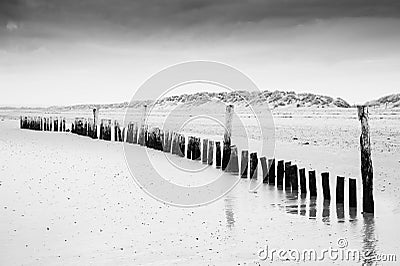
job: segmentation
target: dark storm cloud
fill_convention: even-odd
[[[400,1],[394,0],[276,0],[246,0],[207,0],[203,1],[197,0],[146,0],[140,1],[118,0],[114,1],[96,0],[71,0],[67,1],[61,0],[52,1],[40,0],[1,0],[0,5],[0,17],[3,25],[10,20],[18,22],[32,22],[53,23],[57,26],[66,26],[71,25],[76,27],[94,26],[98,22],[103,27],[107,22],[116,27],[139,27],[134,30],[143,29],[183,28],[206,23],[224,23],[255,22],[272,18],[282,18],[297,19],[301,21],[341,17],[400,17]]]

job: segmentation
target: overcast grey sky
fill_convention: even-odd
[[[0,0],[0,86],[1,90],[0,105],[44,105],[86,103],[101,103],[129,101],[137,87],[154,73],[170,65],[189,60],[209,60],[218,61],[232,65],[251,77],[261,89],[293,90],[297,92],[310,92],[341,97],[352,103],[357,103],[400,91],[400,1],[394,0],[240,0],[145,0],[141,1],[127,0],[71,0],[67,1],[25,0],[16,1]]]

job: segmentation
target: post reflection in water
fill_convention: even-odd
[[[338,222],[341,223],[345,222],[345,217],[344,204],[336,204],[336,210]]]
[[[311,197],[309,203],[309,218],[312,219],[316,219],[317,210],[316,205],[316,197]]]
[[[363,254],[363,264],[368,265],[370,265],[377,262],[372,258],[376,253],[376,240],[377,242],[375,235],[375,223],[374,216],[371,214],[364,214],[363,217],[363,221],[364,223],[362,228],[363,242],[363,248],[362,246]]]
[[[233,227],[235,222],[234,213],[234,197],[227,195],[225,199],[224,198],[225,208],[226,221],[226,225],[228,228],[232,228]]]
[[[324,200],[323,207],[322,217],[322,221],[329,224],[330,220],[330,200]]]

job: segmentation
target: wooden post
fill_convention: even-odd
[[[337,175],[336,192],[336,203],[339,204],[344,204],[344,177],[338,176]]]
[[[279,160],[277,166],[277,183],[278,189],[282,189],[283,187],[284,170],[284,162],[283,160]]]
[[[289,167],[290,177],[292,191],[297,192],[298,190],[298,169],[297,165],[293,165]]]
[[[185,136],[182,134],[178,134],[179,143],[178,148],[178,154],[180,157],[184,157],[185,156],[184,151],[185,153]]]
[[[192,160],[199,160],[201,159],[200,144],[200,138],[194,137],[192,153]]]
[[[289,162],[285,162],[284,166],[285,170],[285,189],[290,189],[291,187],[291,183],[289,173],[290,170],[289,169],[291,165],[291,164],[290,160]]]
[[[273,158],[274,159],[269,159],[268,162],[268,179],[269,177],[268,183],[271,185],[275,185],[275,159]]]
[[[268,167],[266,157],[260,157],[260,161],[262,169],[263,181],[263,183],[268,183]]]
[[[97,139],[98,138],[97,133],[98,123],[98,121],[99,123],[98,118],[99,113],[98,110],[100,108],[96,107],[93,110],[93,129],[92,127],[93,132],[92,137],[93,139]]]
[[[330,194],[329,177],[329,173],[327,172],[323,172],[325,173],[321,173],[322,178],[322,182],[323,192],[324,200],[330,200],[331,198]]]
[[[213,158],[214,146],[214,142],[210,140],[209,143],[208,156],[207,160],[208,158],[208,165],[212,165],[213,163]]]
[[[221,168],[221,146],[219,141],[217,141],[216,144],[216,168]]]
[[[309,171],[309,183],[310,197],[317,197],[317,193],[316,180],[316,175],[315,170],[311,170],[313,171]]]
[[[250,154],[250,179],[257,179],[258,175],[258,162],[257,153],[255,152]]]
[[[248,150],[243,150],[241,154],[241,178],[247,178],[248,176],[248,168],[249,154]]]
[[[225,170],[229,162],[231,150],[231,141],[232,123],[234,107],[233,105],[228,105],[227,107],[226,105],[225,120],[225,129],[223,145],[223,151],[222,166],[222,170]]]
[[[208,145],[208,139],[203,139],[202,146],[202,162],[203,164],[207,164],[207,157],[208,153],[207,155]]]
[[[374,213],[373,185],[373,169],[371,157],[371,151],[370,136],[368,119],[369,119],[368,111],[368,107],[364,106],[358,106],[358,118],[361,122],[361,134],[360,138],[361,158],[361,170],[363,186],[363,213]]]
[[[306,194],[307,192],[306,183],[305,168],[300,168],[302,169],[299,169],[300,182],[300,186],[301,194]]]
[[[187,159],[191,159],[192,157],[193,144],[194,138],[190,136],[188,138],[187,150],[186,155]]]
[[[239,173],[238,156],[237,147],[234,145],[231,146],[230,158],[227,166],[226,171],[234,174],[238,174]]]
[[[357,192],[356,179],[352,178],[349,178],[349,207],[352,208],[357,208]]]

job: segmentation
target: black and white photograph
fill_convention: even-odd
[[[400,2],[394,0],[59,0],[0,0],[0,265],[303,265],[398,265],[400,261],[400,41]]]

